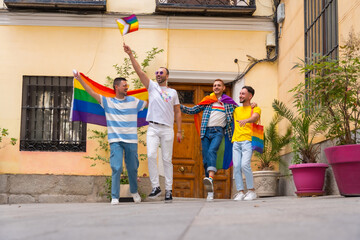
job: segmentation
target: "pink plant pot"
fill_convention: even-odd
[[[345,145],[326,148],[325,151],[326,156],[329,163],[332,167],[339,191],[341,195],[346,196],[360,196],[360,144],[356,144],[352,145]]]
[[[323,189],[324,185],[326,167],[327,169],[329,165],[322,163],[307,163],[305,164],[300,164],[290,165],[289,168],[292,172],[295,185],[297,190],[295,193],[299,196],[304,196],[323,195],[324,193]]]

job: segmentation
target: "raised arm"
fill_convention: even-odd
[[[132,52],[131,48],[124,43],[123,48],[124,46],[124,52],[128,54],[131,61],[133,67],[138,76],[139,76],[140,80],[145,87],[148,88],[150,79],[148,77],[142,70],[140,65],[139,64],[136,60]]]
[[[80,75],[77,71],[73,71],[73,73],[74,77],[78,80],[87,92],[100,103],[101,103],[101,98],[100,94],[97,93],[90,87],[84,82],[80,76]]]

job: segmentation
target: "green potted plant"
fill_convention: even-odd
[[[319,123],[319,117],[323,111],[318,107],[309,108],[310,103],[307,98],[295,99],[295,103],[300,103],[295,105],[297,112],[296,114],[283,103],[275,99],[272,105],[277,113],[289,121],[293,132],[293,136],[291,139],[291,143],[294,156],[292,161],[293,165],[290,165],[289,168],[292,172],[294,182],[297,190],[295,193],[300,196],[324,195],[323,186],[324,188],[325,171],[328,165],[323,163],[317,163],[317,160],[320,149],[314,143],[314,139],[316,135],[322,132],[322,127]]]
[[[253,171],[254,179],[254,183],[257,195],[260,197],[265,197],[276,196],[278,181],[279,172],[274,170],[274,165],[282,163],[280,155],[280,150],[287,145],[290,141],[292,132],[290,127],[288,127],[284,135],[279,135],[277,125],[283,118],[279,114],[275,114],[271,121],[267,127],[265,127],[264,136],[264,148],[263,153],[255,152],[255,156],[257,157],[257,161],[256,166],[258,167],[258,171]]]
[[[306,84],[300,84],[293,90],[297,92],[298,97],[305,97],[324,108],[324,114],[321,115],[322,125],[327,126],[326,137],[335,141],[336,146],[325,149],[325,153],[329,163],[332,167],[334,174],[340,193],[345,196],[360,196],[360,144],[360,137],[358,132],[360,121],[360,37],[351,31],[343,47],[342,45],[339,59],[332,59],[325,56],[315,56],[313,61],[298,65],[303,73],[310,73],[306,79]]]

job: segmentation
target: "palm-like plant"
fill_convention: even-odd
[[[285,135],[281,136],[278,132],[277,126],[279,122],[284,118],[278,114],[275,114],[268,126],[265,128],[264,137],[264,150],[262,154],[255,152],[255,156],[259,159],[258,170],[274,170],[274,163],[281,163],[280,150],[284,147],[290,142],[291,138],[292,130],[290,126],[287,129]]]
[[[290,122],[294,135],[291,140],[292,146],[294,153],[293,163],[297,164],[302,163],[314,163],[317,161],[317,157],[320,151],[319,146],[315,146],[313,141],[316,135],[324,131],[324,127],[320,122],[320,116],[323,110],[319,107],[305,107],[311,105],[306,102],[308,100],[304,98],[302,104],[297,105],[298,110],[297,115],[292,111],[283,103],[275,99],[272,105],[275,111],[281,116],[285,118]]]

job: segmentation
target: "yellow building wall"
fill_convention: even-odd
[[[6,82],[6,88],[0,88],[0,101],[4,103],[11,102],[11,104],[2,104],[1,121],[1,126],[8,128],[11,136],[20,139],[22,75],[72,76],[72,69],[76,68],[100,83],[104,83],[107,76],[115,76],[115,71],[112,65],[118,63],[125,57],[122,47],[122,39],[117,29],[112,29],[65,27],[1,26],[0,30],[2,51],[0,58],[0,82]],[[259,58],[265,57],[265,39],[268,32],[244,31],[177,30],[142,29],[135,34],[126,35],[126,40],[139,55],[140,60],[144,58],[145,52],[153,47],[164,48],[166,52],[158,55],[149,72],[151,78],[157,66],[167,66],[171,69],[185,70],[237,72],[237,67],[233,62],[234,58],[240,58],[242,71],[248,62],[244,54]],[[14,147],[10,146],[0,149],[0,173],[72,174],[81,175],[95,175],[110,174],[110,166],[99,163],[94,167],[89,167],[93,162],[83,157],[94,155],[95,141],[88,140],[87,153],[41,152],[35,152],[19,151],[19,144]],[[255,88],[257,93],[254,99],[263,109],[263,123],[268,122],[272,117],[271,101],[277,93],[277,84],[276,63],[262,63],[253,68],[246,77],[245,82]],[[146,162],[140,162],[139,175],[148,174]],[[104,129],[89,124],[89,129]],[[140,152],[146,152],[145,148],[139,147]],[[265,83],[268,87],[264,88]]]
[[[120,0],[122,1],[116,0],[107,0],[107,11],[109,12],[130,13],[138,13],[136,14],[143,13],[153,13],[155,9],[156,5],[156,4],[155,0]]]
[[[304,77],[297,69],[291,70],[296,63],[300,62],[300,59],[304,59],[304,10],[303,1],[296,1],[286,0],[282,1],[285,5],[285,19],[282,25],[279,26],[280,31],[279,46],[278,72],[279,76],[278,89],[278,99],[288,105],[291,105],[293,101],[292,93],[287,92],[301,81],[303,81]]]
[[[279,78],[278,87],[278,99],[282,101],[289,106],[291,106],[293,101],[292,93],[287,92],[304,79],[304,75],[300,73],[298,69],[291,69],[300,59],[304,59],[304,10],[303,1],[298,1],[284,0],[281,2],[285,4],[285,19],[282,26],[280,25],[281,32],[279,42],[279,50],[280,48],[278,64],[279,64],[278,71]],[[356,33],[360,33],[360,1],[356,0],[338,0],[338,18],[339,40],[339,45],[342,46],[352,28]],[[283,121],[280,125],[280,131],[284,132],[285,130],[286,121]],[[326,139],[323,136],[317,136],[316,142]],[[290,151],[290,147],[286,150]]]
[[[273,0],[264,0],[266,1],[260,0],[256,0],[255,2],[256,6],[256,10],[253,15],[254,16],[271,16],[273,13]]]
[[[115,76],[116,72],[112,66],[117,63],[121,64],[122,60],[125,56],[122,46],[122,40],[118,29],[51,27],[13,26],[0,26],[0,43],[1,47],[0,64],[0,81],[2,86],[0,90],[1,113],[1,127],[9,129],[10,136],[19,139],[20,135],[22,86],[22,75],[71,76],[74,68],[86,74],[96,81],[105,83],[106,76]],[[94,141],[88,140],[87,153],[57,152],[35,152],[19,151],[19,143],[14,147],[7,145],[0,149],[0,173],[25,173],[48,174],[73,174],[86,175],[111,174],[110,166],[99,163],[94,167],[89,167],[93,162],[83,157],[87,155],[92,156],[97,145]],[[140,30],[134,35],[125,36],[128,42],[137,42],[136,47],[140,60],[144,58],[145,52],[154,47],[165,48],[164,31],[160,30]],[[154,62],[153,66],[165,65],[165,54],[160,54]],[[147,162],[140,162],[139,174],[147,173]],[[88,125],[90,129],[105,129],[92,125]],[[144,148],[138,147],[142,152],[146,152]],[[9,141],[5,138],[3,144]],[[155,72],[154,67],[150,72]],[[145,38],[149,40],[143,42]],[[88,136],[92,134],[88,131]]]
[[[355,33],[360,34],[360,1],[358,0],[339,0],[338,5],[338,9],[339,31],[339,42],[340,46],[344,44],[344,40],[346,40],[350,31],[354,30]]]
[[[84,156],[94,156],[97,143],[92,140],[87,140],[87,152],[83,153],[63,152],[37,152],[19,151],[19,145],[21,118],[22,84],[24,75],[45,76],[71,76],[74,68],[86,74],[94,80],[100,83],[105,83],[106,76],[114,77],[116,73],[113,64],[120,64],[125,55],[122,46],[123,40],[117,28],[40,26],[8,26],[0,25],[0,85],[0,100],[1,104],[0,119],[0,127],[9,129],[10,136],[19,139],[16,146],[9,146],[9,138],[5,138],[0,145],[0,173],[27,174],[109,175],[111,170],[108,164],[97,163],[96,167],[90,167],[93,161],[84,158]],[[170,69],[177,70],[213,72],[214,71],[237,73],[238,67],[234,62],[235,58],[239,59],[241,73],[249,63],[246,54],[259,59],[266,57],[265,39],[269,31],[229,30],[140,29],[138,32],[126,35],[124,40],[138,53],[140,62],[145,56],[145,52],[154,47],[162,48],[166,51],[158,55],[148,70],[149,76],[154,77],[153,72],[160,66],[166,66]],[[263,109],[262,122],[265,126],[270,120],[273,112],[271,107],[272,99],[278,95],[277,88],[278,84],[277,63],[264,63],[257,64],[244,78],[244,84],[254,86],[256,93],[254,100]],[[107,2],[108,12],[135,13],[147,13],[151,8],[155,8],[154,0],[139,1],[141,0],[117,1],[113,0]],[[148,174],[147,161],[140,162],[139,175]],[[257,14],[269,15],[269,9],[258,4]],[[88,130],[97,129],[102,130],[106,128],[88,124]],[[146,153],[146,149],[139,145],[139,153]],[[0,0],[1,7],[4,0]]]
[[[300,59],[304,59],[304,1],[297,1],[285,0],[280,2],[285,3],[285,20],[279,26],[279,43],[278,74],[278,94],[277,99],[283,102],[289,107],[293,106],[293,93],[289,93],[289,90],[296,86],[300,82],[304,80],[304,75],[300,73],[298,69],[292,69],[295,64],[300,62]],[[289,123],[285,119],[279,125],[279,133],[284,134]],[[291,152],[291,148],[289,145],[285,150],[285,152]]]

